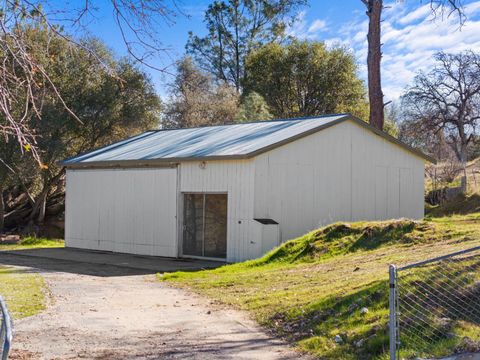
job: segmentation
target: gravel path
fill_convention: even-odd
[[[222,308],[201,297],[183,290],[172,288],[156,280],[154,274],[127,274],[122,270],[120,276],[114,272],[106,273],[106,267],[98,264],[76,263],[71,267],[89,267],[81,271],[66,272],[49,270],[37,270],[45,279],[51,292],[51,302],[45,311],[38,315],[16,321],[12,359],[194,359],[300,359],[300,355],[284,344],[268,335],[241,312]],[[95,267],[101,275],[96,276]]]

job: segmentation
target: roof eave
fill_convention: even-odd
[[[145,167],[176,167],[180,162],[195,161],[231,160],[247,159],[251,157],[247,155],[225,155],[223,156],[188,157],[165,158],[161,159],[126,160],[91,161],[86,162],[66,163],[60,163],[60,165],[65,167],[68,169],[77,169],[100,168],[122,168]]]

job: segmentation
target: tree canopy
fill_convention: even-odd
[[[28,214],[29,219],[43,221],[45,204],[53,190],[60,186],[64,171],[58,165],[58,161],[102,145],[118,140],[135,133],[158,126],[161,104],[150,80],[143,72],[126,60],[117,58],[99,40],[91,39],[83,41],[83,47],[95,48],[96,54],[102,54],[102,62],[106,62],[120,75],[113,77],[97,60],[92,57],[91,52],[71,45],[69,41],[41,26],[32,26],[23,29],[31,51],[56,86],[44,86],[38,89],[35,95],[40,106],[38,115],[34,111],[25,120],[25,126],[33,130],[38,153],[42,161],[42,166],[38,168],[35,158],[22,156],[14,135],[7,134],[0,138],[1,157],[0,172],[5,180],[2,184],[28,184],[24,190],[28,193],[31,200],[31,207]],[[62,92],[62,100],[69,103],[68,111],[58,99],[56,91]],[[17,102],[13,112],[22,112],[22,102]],[[48,43],[48,54],[43,51]],[[21,91],[18,96],[25,96]]]
[[[190,33],[186,48],[188,54],[192,55],[204,70],[213,75],[215,79],[231,84],[239,91],[245,74],[244,61],[249,52],[260,45],[283,37],[286,26],[298,8],[306,3],[306,0],[227,0],[225,1],[215,1],[208,6],[204,19],[207,29],[207,35],[203,37]]]
[[[365,97],[366,93],[364,85],[357,75],[357,66],[353,55],[342,48],[334,48],[330,50],[321,42],[295,41],[285,45],[273,43],[265,45],[251,53],[246,60],[246,70],[247,76],[244,82],[244,91],[248,93],[252,91],[256,92],[264,98],[274,116],[284,118],[319,115],[331,113],[350,112],[361,118],[365,118],[368,113],[368,105]]]
[[[245,96],[239,108],[236,118],[237,121],[244,122],[259,120],[268,120],[273,117],[269,109],[268,105],[262,96],[255,92],[251,92]]]
[[[182,128],[229,123],[234,121],[238,110],[239,97],[234,88],[225,83],[218,83],[214,82],[212,76],[204,72],[198,68],[190,57],[186,57],[177,62],[177,73],[175,79],[169,86],[169,97],[163,117],[163,126],[170,128]]]

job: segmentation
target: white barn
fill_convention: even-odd
[[[403,217],[417,219],[424,217],[424,164],[434,160],[347,113],[311,118],[280,120],[185,129],[150,131],[134,137],[64,161],[67,170],[65,246],[79,248],[170,257],[198,257],[224,260],[231,262],[255,258],[283,242],[326,224],[338,221],[381,220]]]

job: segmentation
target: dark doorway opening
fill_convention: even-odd
[[[227,194],[197,193],[184,193],[183,242],[182,254],[186,256],[195,256],[220,259],[226,259],[227,220],[227,212],[228,198]]]

